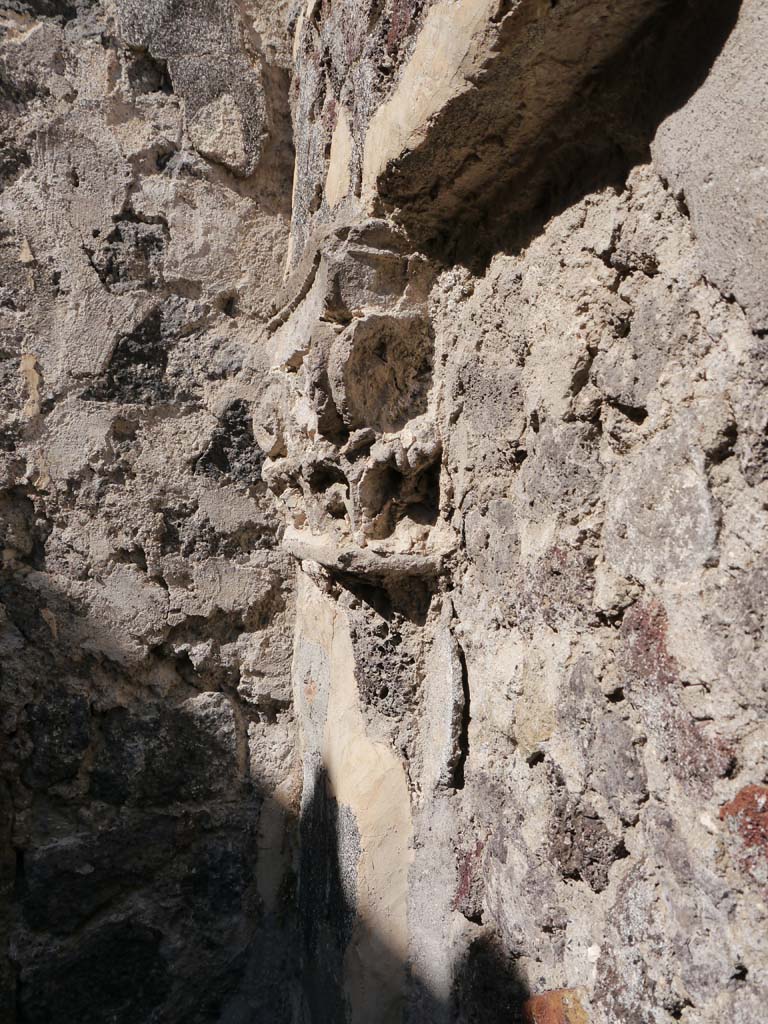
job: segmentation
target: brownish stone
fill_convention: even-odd
[[[547,992],[534,996],[527,1000],[523,1007],[526,1024],[589,1024],[589,1019],[581,1001],[580,995],[576,989],[561,989]]]
[[[639,603],[627,611],[621,629],[622,647],[619,654],[619,663],[630,701],[640,710],[661,751],[669,760],[673,772],[690,793],[711,794],[713,779],[725,777],[734,764],[734,751],[722,737],[705,732],[680,703],[681,682],[679,665],[668,649],[668,620],[666,610],[660,602],[653,600],[646,603]]]
[[[482,910],[482,856],[485,845],[484,841],[479,839],[468,849],[460,850],[457,857],[458,883],[451,905],[453,910],[457,910],[462,913],[470,920],[479,920]]]

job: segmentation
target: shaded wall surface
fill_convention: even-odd
[[[335,1024],[669,1024],[762,1023],[768,991],[768,729],[765,722],[768,487],[766,184],[768,157],[767,14],[762,1],[597,0],[301,0],[117,0],[63,4],[18,1],[0,11],[2,418],[0,444],[2,772],[0,1021]]]

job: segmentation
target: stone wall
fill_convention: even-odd
[[[760,1024],[768,991],[766,680],[768,354],[766,348],[768,92],[763,71],[768,19],[762,1],[406,0],[19,2],[3,13],[3,435],[3,910],[10,937],[1,1004],[9,1020],[338,1024],[638,1024]]]
[[[4,945],[0,1020],[50,1022],[290,1019],[292,997],[282,979],[293,972],[290,823],[298,809],[290,684],[294,599],[292,560],[282,552],[250,420],[264,361],[254,340],[281,280],[287,248],[293,151],[288,106],[288,46],[279,6],[148,2],[114,5],[13,3],[2,11],[3,232],[2,237],[2,535],[3,867]]]

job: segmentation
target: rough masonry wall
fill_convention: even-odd
[[[254,442],[250,411],[262,372],[253,342],[282,278],[289,226],[292,149],[288,108],[288,46],[280,4],[148,3],[103,4],[11,3],[2,17],[2,453],[3,951],[0,1020],[33,1022],[137,1021],[290,1019],[290,994],[281,979],[291,974],[289,851],[284,827],[299,799],[291,781],[293,738],[289,677],[293,623],[293,568],[277,543],[277,525],[260,473],[263,456]]]
[[[10,937],[0,1005],[9,1021],[349,1024],[720,1024],[761,1024],[768,995],[768,731],[765,723],[768,458],[766,263],[768,96],[763,68],[768,22],[763,1],[304,0],[135,0],[59,5],[18,0],[3,12],[3,609],[2,915]]]
[[[384,80],[362,42],[362,24],[391,25],[381,7],[336,19],[343,5],[310,5],[297,27],[293,102],[297,148],[290,278],[276,319],[269,390],[256,418],[267,478],[288,516],[283,544],[303,561],[297,636],[316,618],[317,587],[338,607],[335,630],[350,636],[368,741],[397,752],[408,780],[410,816],[394,815],[385,798],[371,821],[364,772],[355,786],[329,753],[322,765],[322,787],[339,839],[329,876],[345,880],[337,903],[380,934],[380,944],[362,947],[354,923],[307,931],[303,969],[325,962],[326,989],[309,1000],[307,1019],[323,1020],[322,999],[345,992],[331,1019],[434,1021],[758,1021],[765,996],[765,559],[765,259],[752,240],[765,222],[766,96],[757,47],[767,28],[760,4],[625,4],[443,3],[413,6],[413,29]],[[358,720],[328,713],[347,669],[310,667],[297,638],[294,685],[307,797],[317,801],[318,726],[331,748],[356,749]],[[361,850],[392,828],[410,840],[409,892],[399,895],[400,860],[393,854],[372,912]],[[362,989],[377,993],[383,966],[398,1004],[361,1012]],[[408,920],[408,954],[386,936],[404,909]],[[300,888],[318,839],[312,830],[301,837]]]

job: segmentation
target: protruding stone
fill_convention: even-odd
[[[243,116],[232,95],[225,93],[199,110],[189,125],[191,139],[199,153],[211,160],[222,164],[239,174],[247,173],[248,165],[247,141]]]
[[[351,182],[350,165],[353,153],[353,140],[351,132],[349,114],[343,106],[338,112],[336,125],[332,138],[328,172],[326,179],[325,195],[328,205],[332,208],[339,204],[346,196],[349,190]]]

